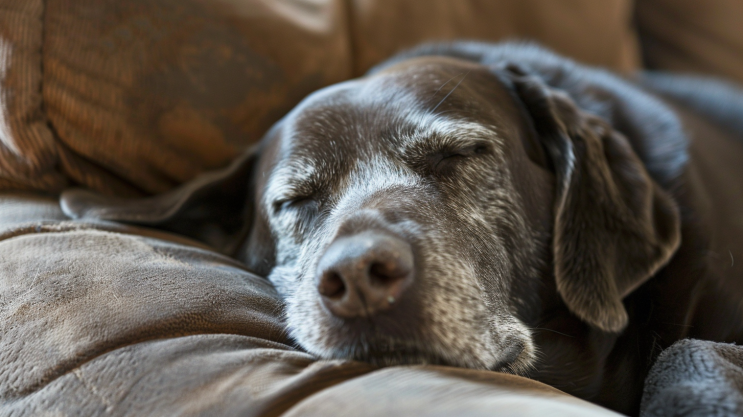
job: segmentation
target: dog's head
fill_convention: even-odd
[[[569,97],[515,66],[488,67],[461,60],[427,57],[404,61],[362,79],[335,85],[310,96],[271,130],[261,145],[225,170],[207,175],[170,193],[137,202],[114,201],[75,191],[62,196],[67,214],[153,224],[197,236],[229,251],[237,250],[252,269],[269,277],[285,300],[287,323],[292,336],[307,350],[324,358],[353,358],[383,364],[432,363],[523,372],[534,362],[536,352],[529,329],[544,313],[546,293],[553,292],[576,317],[604,332],[620,332],[629,321],[621,300],[665,264],[679,244],[679,217],[673,202],[651,178],[625,138],[604,121],[580,110]]]

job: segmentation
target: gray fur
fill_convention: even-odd
[[[675,100],[687,106],[699,114],[706,115],[712,120],[743,137],[743,106],[741,102],[743,95],[743,90],[739,85],[722,80],[689,75],[674,74],[659,72],[645,72],[640,75],[639,81],[646,87],[664,96]]]
[[[661,354],[647,377],[641,407],[641,417],[730,417],[743,415],[743,347],[729,344],[698,340],[686,339],[675,343]]]
[[[678,117],[659,99],[606,70],[578,64],[571,60],[556,54],[536,44],[528,42],[509,42],[494,44],[460,41],[459,42],[426,44],[404,52],[372,69],[373,73],[410,58],[422,56],[449,56],[480,63],[487,66],[500,67],[510,63],[516,63],[530,74],[536,75],[548,85],[568,93],[580,108],[603,119],[628,138],[639,157],[645,164],[650,175],[662,186],[667,187],[677,179],[688,161],[687,149],[688,141]]]

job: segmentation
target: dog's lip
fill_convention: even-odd
[[[517,342],[508,346],[501,352],[499,360],[490,369],[497,372],[502,372],[513,373],[512,365],[516,364],[526,349],[525,345]]]
[[[430,351],[421,345],[409,342],[403,343],[398,343],[393,344],[385,343],[381,343],[376,345],[372,344],[363,349],[361,349],[354,355],[353,359],[383,366],[424,364],[447,365],[454,366],[454,364],[442,357]]]
[[[527,343],[517,339],[507,338],[491,363],[482,363],[474,358],[470,358],[473,362],[452,354],[447,354],[445,345],[436,350],[437,343],[418,333],[416,329],[401,325],[394,334],[382,330],[377,323],[367,318],[358,318],[351,323],[344,321],[335,338],[331,351],[336,352],[330,356],[340,359],[350,359],[369,363],[380,366],[413,365],[438,365],[470,368],[517,374],[518,370],[518,364],[527,350]]]
[[[385,345],[375,346],[370,346],[364,349],[355,353],[352,359],[369,363],[380,366],[421,365],[435,365],[461,367],[464,365],[452,360],[443,355],[435,353],[421,345],[409,344],[404,345],[386,346]],[[525,349],[521,344],[515,344],[507,348],[494,365],[481,368],[481,369],[512,374],[516,373],[512,366],[517,363],[522,354]]]
[[[435,365],[461,367],[502,372],[519,375],[520,364],[527,349],[528,342],[510,337],[502,341],[502,346],[491,362],[481,362],[476,357],[462,358],[457,354],[448,354],[445,346],[440,345],[425,335],[420,333],[420,327],[402,324],[392,318],[382,314],[374,318],[362,317],[349,320],[332,319],[328,329],[334,330],[333,343],[325,348],[333,352],[329,356],[338,359],[347,359],[365,362],[380,366],[417,365]],[[390,320],[396,324],[391,329],[380,319]]]
[[[372,340],[348,342],[343,350],[343,359],[351,359],[369,363],[379,366],[424,365],[436,365],[473,368],[513,374],[519,374],[518,365],[527,350],[526,345],[520,342],[514,342],[503,348],[496,361],[491,365],[482,364],[481,367],[461,364],[454,357],[450,357],[444,352],[437,352],[431,349],[432,344],[421,341],[393,339],[380,335]]]

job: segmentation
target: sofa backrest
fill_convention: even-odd
[[[634,3],[630,0],[425,0],[57,0],[0,0],[0,181],[0,190],[15,189],[55,193],[75,184],[106,194],[138,196],[163,192],[205,171],[223,166],[260,137],[307,94],[321,87],[360,75],[395,52],[423,41],[470,39],[493,41],[509,38],[532,39],[580,61],[627,72],[640,68],[640,54],[633,24]]]

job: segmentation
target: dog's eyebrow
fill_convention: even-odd
[[[433,116],[427,122],[421,129],[417,129],[416,134],[425,137],[435,136],[457,138],[491,138],[498,135],[495,127],[476,122],[459,120],[454,120]]]
[[[475,122],[445,119],[438,117],[434,117],[423,123],[417,124],[421,127],[406,135],[403,142],[403,150],[414,148],[423,148],[435,151],[447,149],[472,146],[485,142],[494,142],[497,144],[501,142],[500,138],[495,127]]]

